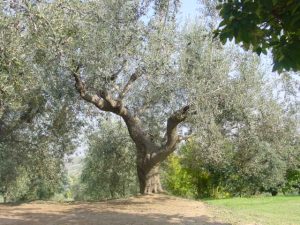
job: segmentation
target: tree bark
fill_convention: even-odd
[[[5,192],[3,196],[3,202],[6,203],[7,203],[7,192]]]
[[[159,170],[159,165],[155,165],[155,166],[149,169],[150,168],[146,168],[140,165],[137,165],[137,171],[140,189],[140,193],[142,194],[146,194],[157,193],[163,192],[162,186],[161,186]]]

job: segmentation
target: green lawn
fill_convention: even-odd
[[[300,196],[278,196],[276,197],[266,197],[244,198],[221,199],[219,200],[206,200],[205,202],[212,206],[217,217],[222,219],[233,224],[251,224],[274,225],[300,225]]]

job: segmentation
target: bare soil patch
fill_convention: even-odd
[[[91,203],[84,202],[68,203],[38,202],[29,203],[17,205],[0,205],[0,225],[122,225],[146,225],[159,224],[163,225],[176,224],[181,224],[188,225],[193,224],[216,225],[230,225],[227,223],[217,222],[210,213],[208,208],[203,202],[178,198],[165,195],[152,195],[148,196],[140,196],[122,200],[113,200],[101,202]]]

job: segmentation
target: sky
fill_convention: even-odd
[[[181,12],[182,19],[192,18],[196,17],[197,13],[197,9],[198,9],[200,4],[199,4],[198,0],[182,0],[181,3],[181,8],[180,12]]]

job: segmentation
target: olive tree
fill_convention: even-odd
[[[47,85],[31,63],[31,57],[30,52],[26,54],[24,46],[28,45],[24,29],[20,29],[22,19],[19,15],[23,10],[7,0],[0,3],[1,8],[0,15],[0,117],[0,193],[8,200],[22,198],[26,195],[30,198],[37,198],[36,193],[41,182],[47,181],[50,189],[60,182],[63,165],[64,154],[70,152],[75,148],[72,144],[75,134],[71,132],[73,127],[77,125],[76,118],[73,107],[70,103],[75,99],[68,95],[68,99],[55,89],[64,89],[63,83],[55,88],[51,85]],[[20,179],[25,186],[28,193],[22,192],[18,186]]]
[[[77,0],[34,1],[18,0],[9,5],[9,1],[2,3],[1,17],[10,20],[10,30],[3,29],[3,33],[13,34],[19,38],[16,44],[25,54],[16,55],[15,58],[22,58],[32,74],[44,83],[56,90],[66,99],[73,97],[76,92],[81,99],[100,111],[111,113],[122,119],[126,125],[130,136],[136,147],[136,160],[137,172],[141,193],[150,193],[162,191],[159,174],[159,164],[171,154],[191,130],[191,125],[197,123],[196,128],[203,128],[202,124],[212,124],[210,114],[201,114],[208,109],[222,103],[222,97],[230,87],[229,82],[229,75],[235,65],[234,60],[235,56],[224,50],[218,41],[213,41],[212,33],[203,26],[190,26],[193,31],[187,36],[178,31],[176,16],[180,2],[176,0],[151,1],[123,0],[81,1]],[[74,107],[74,111],[80,114],[80,107]]]
[[[81,183],[83,186],[85,195],[93,199],[125,197],[131,194],[135,194],[138,192],[138,188],[135,164],[135,158],[134,145],[131,139],[128,135],[127,131],[123,123],[118,123],[113,120],[101,122],[100,129],[102,129],[89,137],[89,146],[86,157],[84,160],[84,165],[81,176]]]
[[[68,86],[75,85],[75,89],[85,101],[91,103],[100,110],[113,113],[121,117],[126,124],[130,135],[136,146],[137,152],[137,168],[141,193],[148,193],[162,191],[158,171],[158,164],[174,151],[179,139],[177,132],[178,125],[186,119],[190,107],[186,101],[177,101],[176,96],[181,95],[180,90],[176,85],[176,81],[181,78],[178,72],[175,16],[178,2],[125,1],[54,1],[50,2],[42,1],[35,3],[28,1],[18,1],[13,7],[6,2],[2,4],[2,17],[7,18],[12,21],[12,30],[6,31],[17,35],[20,40],[17,44],[26,54],[17,57],[25,57],[27,65],[31,64],[32,72],[45,82],[49,82],[60,87],[61,82]],[[149,14],[153,5],[154,9],[152,16],[147,20]],[[165,131],[163,136],[161,126]]]

